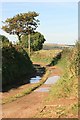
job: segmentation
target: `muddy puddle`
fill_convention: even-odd
[[[30,83],[38,83],[41,79],[41,77],[40,76],[36,76],[30,79]]]
[[[41,87],[43,88],[36,89],[35,92],[49,92],[50,87]]]
[[[55,84],[53,83],[57,82],[57,80],[61,77],[59,76],[51,76],[53,77],[49,77],[44,84]]]
[[[51,83],[51,85],[57,82],[57,80],[61,77],[59,76],[51,76],[53,77],[49,77],[44,84],[50,85]],[[49,91],[51,87],[41,87],[37,89],[36,88],[35,92],[49,92]]]

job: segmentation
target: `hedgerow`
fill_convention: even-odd
[[[12,45],[9,41],[6,45],[6,43],[2,45],[2,83],[3,87],[9,85],[14,84],[12,83],[16,84],[18,82],[22,82],[23,79],[26,78],[31,75],[34,71],[34,69],[31,61],[26,51],[18,45]],[[29,82],[28,80],[25,82]]]

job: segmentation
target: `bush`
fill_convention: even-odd
[[[26,78],[31,75],[34,71],[34,69],[31,61],[30,60],[29,56],[28,55],[25,51],[26,50],[24,50],[19,46],[14,46],[10,44],[6,45],[7,46],[3,45],[2,50],[2,85],[5,86],[10,85],[14,83],[15,84],[18,82],[22,82],[22,78],[23,80],[26,76]],[[28,80],[27,82],[29,82]]]
[[[75,67],[76,75],[79,76],[80,76],[80,42],[79,40],[76,44],[76,54],[75,63]]]
[[[45,38],[44,37],[41,33],[37,32],[35,32],[31,34],[30,38],[30,42],[31,50],[33,51],[37,51],[42,49],[43,45],[44,41],[45,43]],[[24,48],[28,48],[28,36],[27,35],[23,35],[21,39],[20,45]]]
[[[76,76],[80,76],[80,66],[79,68],[80,64],[80,42],[79,41],[75,43],[77,44],[73,47],[71,48],[65,48],[62,53],[62,57],[65,58],[67,58],[68,66],[67,67],[69,68],[69,72],[73,75]]]

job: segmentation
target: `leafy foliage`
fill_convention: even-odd
[[[31,34],[30,41],[31,49],[34,51],[41,50],[43,46],[44,41],[45,43],[45,38],[44,37],[41,33],[37,32],[35,32]],[[23,36],[22,36],[20,44],[23,48],[28,48],[28,37],[29,36],[25,35]]]
[[[23,80],[26,76],[26,78],[34,72],[34,70],[31,60],[30,62],[30,57],[29,59],[28,55],[22,47],[21,49],[21,47],[17,45],[18,46],[14,46],[10,44],[6,45],[7,46],[3,45],[2,50],[2,85],[4,86],[8,86],[9,84],[13,84],[13,83],[15,84],[19,82],[22,82],[22,78]],[[25,81],[28,82],[30,81]]]
[[[4,42],[8,42],[9,44],[9,42],[8,38],[3,35],[0,35],[0,41]]]
[[[3,35],[0,35],[0,47],[8,45],[6,46],[8,46],[9,42],[8,38]]]
[[[76,54],[75,65],[76,75],[80,77],[80,42],[79,40],[76,44]]]
[[[75,45],[76,46],[68,50],[70,51],[67,53],[68,63],[69,70],[72,74],[73,75],[78,77],[79,75],[80,77],[80,66],[79,68],[80,64],[80,42],[78,40]]]
[[[77,97],[78,95],[78,82],[76,72],[76,68],[75,70],[76,66],[75,62],[77,57],[76,54],[76,47],[72,47],[74,48],[65,48],[62,53],[62,57],[61,59],[58,63],[58,67],[62,68],[63,72],[63,74],[61,76],[60,80],[54,85],[53,86],[51,90],[51,96],[55,97],[54,96],[58,98],[74,96]],[[78,61],[77,62],[78,64]]]
[[[16,34],[18,37],[20,41],[21,36],[24,34],[28,34],[35,30],[38,26],[39,20],[34,18],[37,17],[39,14],[35,12],[29,12],[27,13],[22,13],[18,14],[15,16],[11,18],[6,19],[5,22],[2,22],[6,25],[2,26],[2,28],[3,30],[10,34]]]

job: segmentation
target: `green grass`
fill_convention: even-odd
[[[76,104],[72,104],[74,105],[67,106],[63,106],[57,107],[56,112],[59,118],[60,117],[68,117],[69,113],[71,115],[72,114],[76,116],[78,113],[78,105]]]
[[[32,63],[33,62],[40,62],[46,64],[50,64],[53,59],[58,53],[62,51],[63,50],[58,49],[54,50],[56,49],[52,50],[42,50],[34,52],[31,56]]]
[[[58,106],[56,109],[56,113],[59,118],[63,117],[64,117],[64,118],[69,116],[67,115],[72,115],[72,114],[76,116],[78,113],[78,105],[76,104],[71,105],[73,104],[69,105],[71,106]]]
[[[68,58],[66,55],[64,58],[63,56],[59,62],[58,62],[57,66],[61,68],[62,70],[62,74],[60,78],[51,88],[48,96],[45,100],[46,103],[50,102],[56,99],[56,100],[58,99],[65,98],[63,99],[67,98],[68,98],[68,99],[72,97],[73,98],[78,98],[78,80],[76,76],[70,72],[69,67],[70,61],[69,63]],[[78,105],[77,100],[75,104],[72,103],[70,106],[61,106],[58,110],[55,106],[55,110],[58,117],[65,117],[69,115],[69,113],[75,115],[79,114],[78,113]]]
[[[55,95],[55,98],[63,98],[73,96],[77,97],[78,95],[78,81],[77,77],[71,74],[69,70],[68,62],[66,57],[65,57],[63,58],[58,62],[57,66],[61,68],[62,68],[63,73],[62,74],[60,78],[57,82],[58,83],[55,83],[52,87],[50,91],[50,96],[49,94],[48,100],[53,99]]]
[[[57,67],[59,67],[61,69],[62,73],[59,80],[53,85],[52,86],[50,90],[49,95],[48,95],[46,99],[45,97],[44,105],[52,103],[53,101],[64,100],[65,102],[65,98],[66,99],[70,100],[71,97],[71,99],[76,98],[78,98],[78,80],[76,76],[70,72],[69,66],[71,62],[72,61],[69,61],[68,57],[70,57],[66,54],[59,60],[61,61],[58,61]],[[63,103],[64,104],[59,104],[59,106],[56,102],[56,106],[51,109],[52,108],[45,108],[42,112],[38,113],[35,117],[41,118],[46,117],[44,118],[48,117],[52,117],[52,113],[54,113],[54,111],[58,119],[59,118],[65,118],[70,116],[73,115],[75,116],[78,115],[78,104],[76,99],[76,102],[69,105],[67,105]]]

